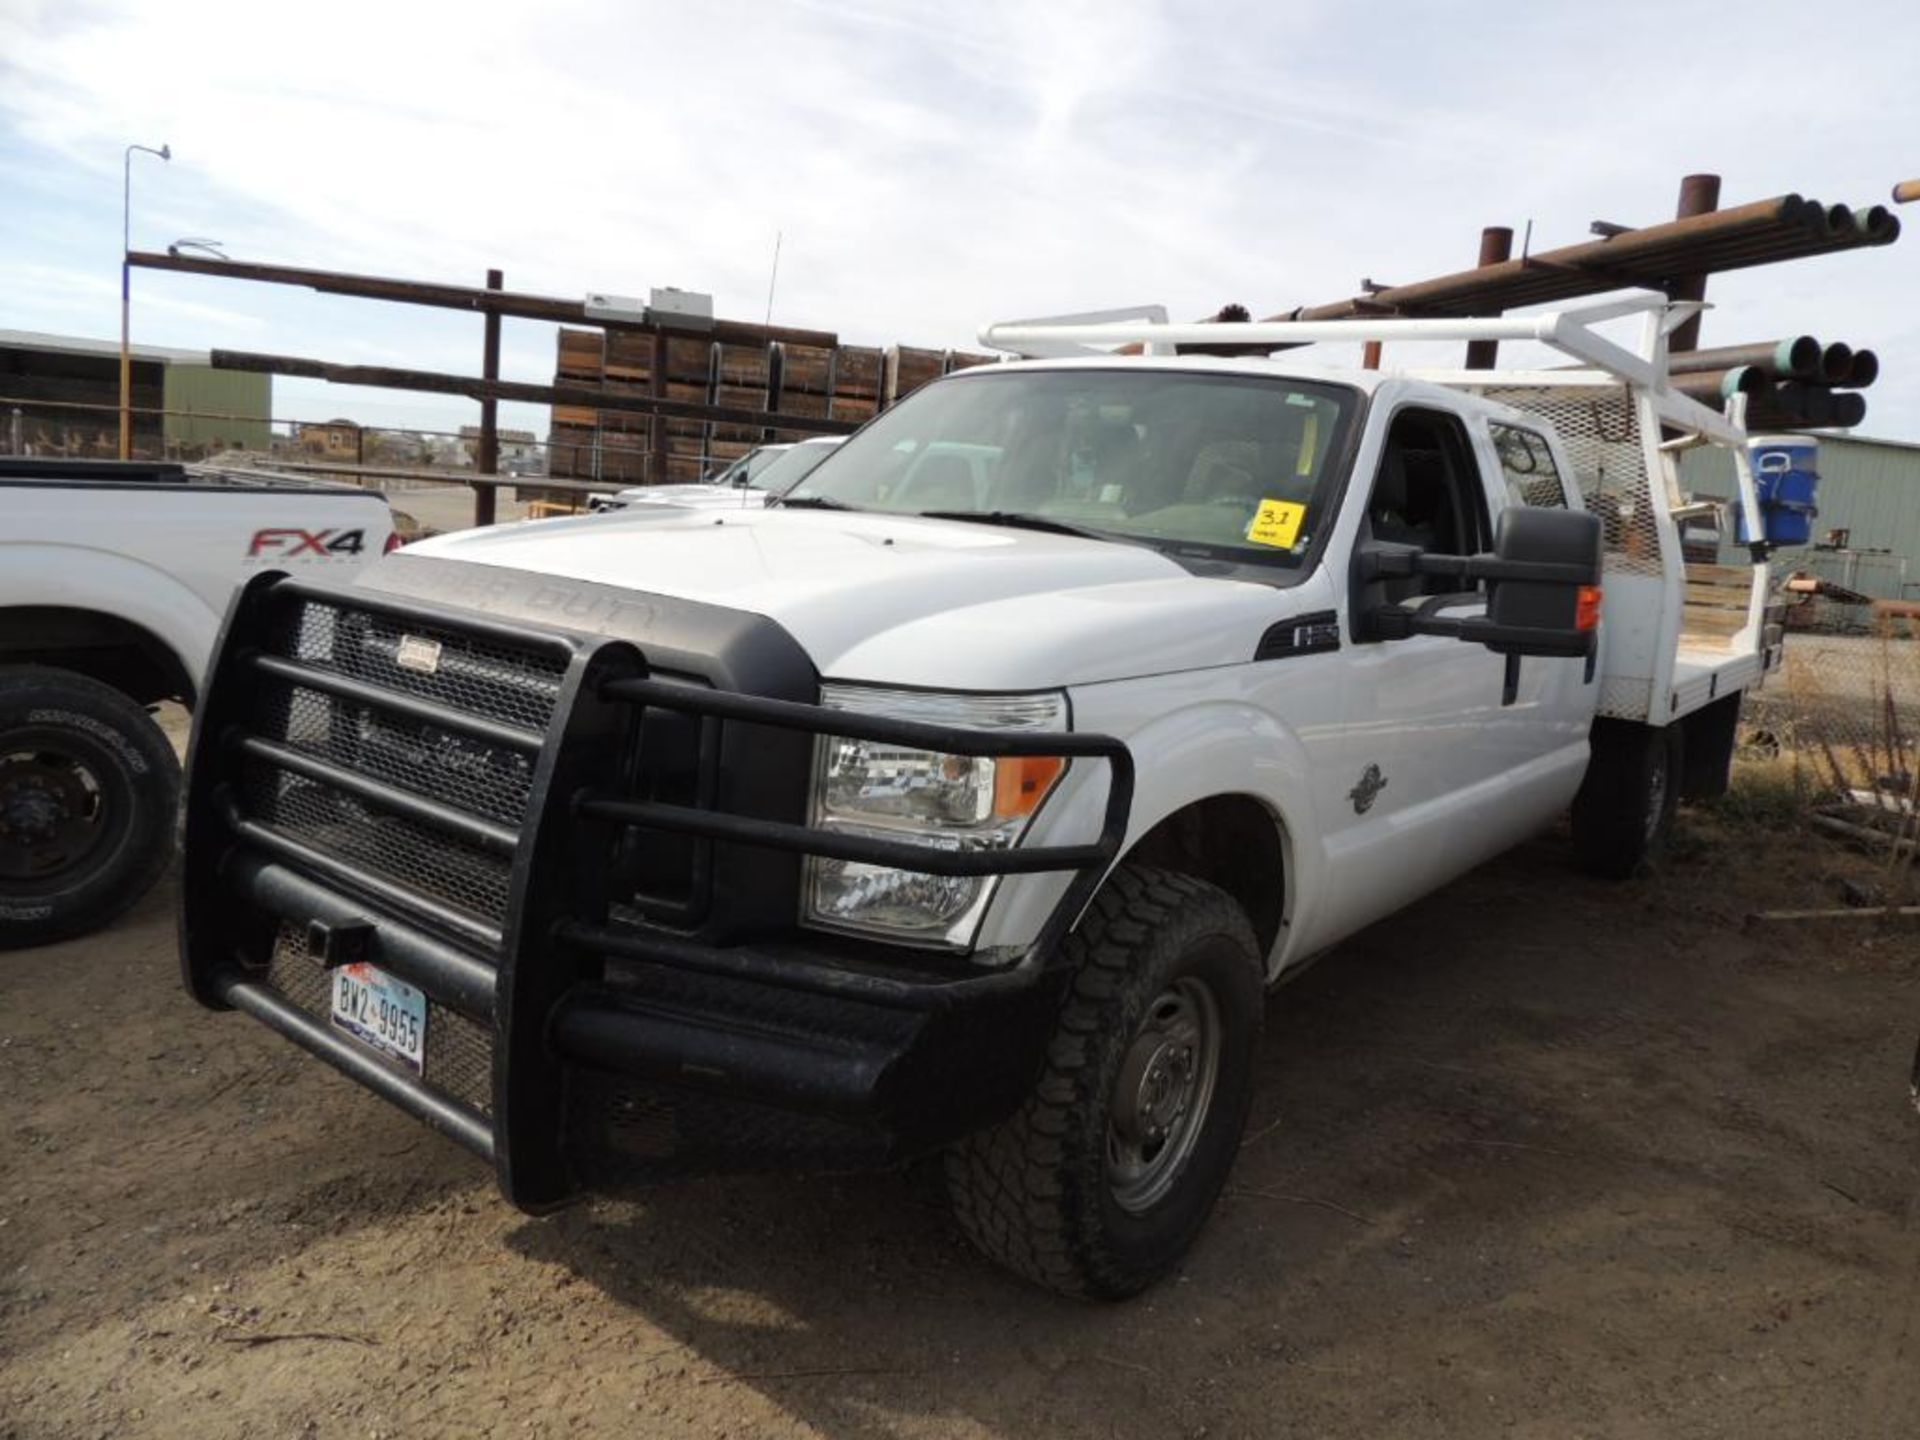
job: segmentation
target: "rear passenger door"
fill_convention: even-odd
[[[1584,772],[1586,741],[1592,714],[1597,667],[1581,659],[1528,658],[1518,665],[1518,685],[1509,707],[1527,722],[1525,731],[1513,730],[1510,735],[1517,743],[1511,760],[1516,764],[1557,758],[1559,764]],[[1543,425],[1493,419],[1485,427],[1489,473],[1497,476],[1496,505],[1536,508],[1583,508],[1572,472],[1557,441]]]

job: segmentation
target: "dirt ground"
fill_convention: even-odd
[[[505,1208],[475,1161],[241,1017],[196,1010],[176,982],[168,886],[107,934],[0,960],[0,1436],[13,1437],[813,1436],[1912,1436],[1920,1432],[1920,1125],[1905,1091],[1920,1015],[1920,932],[1860,920],[1741,928],[1750,908],[1836,903],[1839,878],[1871,867],[1817,842],[1752,849],[1710,817],[1691,817],[1661,875],[1620,888],[1575,877],[1562,838],[1539,840],[1357,939],[1272,998],[1250,1136],[1228,1193],[1182,1273],[1133,1303],[1099,1309],[1026,1289],[974,1256],[946,1221],[930,1168],[876,1177],[705,1181],[536,1221]]]

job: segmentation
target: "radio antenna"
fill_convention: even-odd
[[[765,323],[770,326],[783,232],[777,230],[771,266],[766,310]]]

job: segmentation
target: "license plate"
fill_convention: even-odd
[[[339,966],[333,973],[331,992],[331,1022],[358,1040],[417,1074],[422,1073],[426,1022],[426,997],[422,991],[365,962]]]

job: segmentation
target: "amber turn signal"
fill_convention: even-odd
[[[1000,818],[1029,816],[1037,810],[1066,768],[1066,760],[1056,756],[1001,757],[996,761],[994,814]]]

